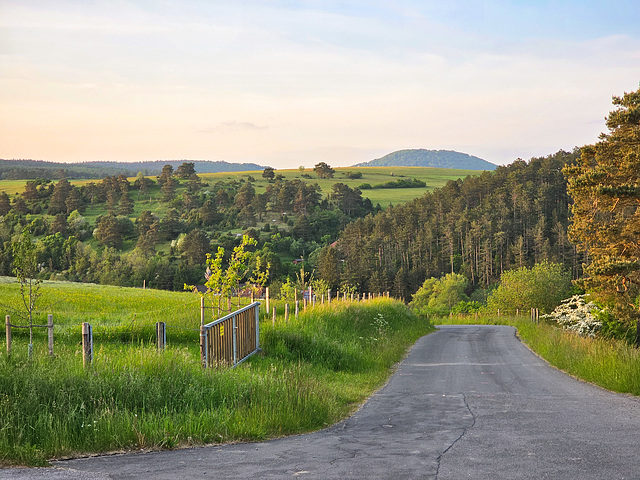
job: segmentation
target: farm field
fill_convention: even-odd
[[[362,196],[370,199],[374,206],[378,203],[385,209],[390,203],[397,204],[405,203],[421,196],[426,192],[444,186],[446,182],[471,175],[479,175],[482,171],[449,169],[422,167],[338,167],[333,178],[325,179],[319,179],[312,169],[307,169],[303,172],[298,169],[275,170],[276,175],[281,174],[288,180],[298,179],[310,183],[318,183],[322,190],[323,195],[328,195],[331,191],[333,185],[339,182],[354,188],[366,183],[372,186],[402,179],[416,179],[424,181],[427,186],[423,188],[362,189]],[[269,181],[261,177],[262,171],[255,172],[219,173],[201,175],[203,179],[214,182],[218,179],[225,180],[241,177],[245,178],[252,176],[255,180],[256,193],[263,193]],[[353,179],[348,177],[348,173],[361,173],[363,178]],[[308,174],[312,178],[304,178],[303,174]]]
[[[290,180],[298,179],[310,183],[318,183],[324,196],[329,194],[333,185],[340,182],[354,188],[366,183],[373,186],[401,179],[416,179],[424,181],[428,185],[424,188],[406,188],[370,189],[362,190],[362,196],[370,199],[374,206],[378,203],[385,209],[390,203],[397,204],[405,203],[422,195],[427,191],[444,186],[447,181],[482,173],[481,171],[420,167],[338,167],[333,178],[327,179],[321,179],[310,169],[301,170],[295,169],[275,170],[276,175],[283,175],[285,179]],[[199,174],[203,181],[212,184],[219,181],[254,178],[253,182],[257,193],[263,193],[269,182],[261,176],[263,171],[248,171],[246,172],[228,172]],[[25,180],[0,180],[0,192],[4,191],[11,195],[24,191]],[[161,208],[161,204],[153,198],[144,202],[136,201],[136,206],[147,208],[152,205]],[[98,181],[94,180],[70,180],[71,184],[79,186]],[[362,178],[354,179],[348,178],[347,173],[362,173]],[[159,197],[159,189],[151,191]],[[136,177],[130,177],[129,181],[133,182]],[[96,212],[96,216],[105,212]],[[306,174],[312,178],[302,177]]]
[[[387,380],[393,366],[415,340],[433,329],[429,322],[413,315],[403,303],[388,298],[358,302],[339,302],[307,308],[298,319],[283,320],[283,305],[277,302],[279,316],[275,323],[263,312],[260,333],[262,351],[234,369],[203,369],[199,362],[198,335],[200,298],[197,294],[59,282],[44,282],[39,312],[33,323],[43,324],[48,313],[54,315],[55,331],[54,357],[48,357],[46,331],[40,328],[34,339],[34,355],[30,361],[27,356],[28,331],[14,329],[11,356],[6,354],[6,342],[0,340],[0,465],[45,465],[48,459],[112,451],[148,450],[234,441],[260,440],[322,428],[344,418]],[[17,325],[27,323],[18,318],[20,297],[15,279],[3,277],[0,283],[1,308]],[[83,368],[80,341],[80,323],[84,321],[94,324],[94,360],[90,367]],[[156,321],[167,321],[167,350],[157,352],[153,330]]]

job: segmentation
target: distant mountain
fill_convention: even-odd
[[[455,169],[482,170],[495,170],[498,166],[478,157],[454,151],[446,150],[408,149],[406,150],[401,150],[390,153],[380,158],[366,162],[353,165],[354,167],[377,166],[409,166],[432,167]]]
[[[17,180],[41,178],[45,179],[70,178],[79,178],[96,179],[103,178],[107,175],[116,175],[123,174],[127,176],[135,176],[138,172],[142,172],[146,175],[159,175],[164,165],[169,164],[176,168],[184,162],[194,163],[196,173],[208,173],[227,172],[250,171],[262,170],[266,167],[251,163],[231,163],[223,161],[185,160],[150,161],[129,163],[123,162],[91,162],[69,163],[51,162],[39,160],[0,160],[0,179],[13,179]]]

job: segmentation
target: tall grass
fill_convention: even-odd
[[[140,336],[124,341],[116,337],[97,342],[94,362],[90,368],[83,369],[79,340],[72,326],[56,345],[56,358],[46,356],[46,341],[38,344],[32,361],[21,354],[12,355],[0,354],[0,464],[44,465],[49,458],[118,450],[171,448],[181,445],[231,441],[257,440],[321,428],[347,416],[389,377],[389,369],[415,340],[432,329],[428,322],[414,316],[401,302],[379,299],[360,303],[336,303],[310,308],[286,323],[281,317],[273,326],[269,317],[261,322],[262,352],[235,369],[202,369],[199,362],[197,333],[192,340],[170,343],[166,351],[159,353],[143,333],[145,327],[140,327]],[[136,289],[123,289],[133,297],[148,294]],[[119,319],[125,326],[128,320],[126,310]],[[141,299],[131,298],[131,304],[140,306]]]
[[[598,338],[587,338],[545,322],[536,324],[523,317],[502,317],[480,317],[477,322],[473,317],[462,318],[450,317],[434,320],[440,324],[498,324],[511,325],[517,328],[519,336],[528,347],[554,366],[580,379],[591,382],[609,390],[636,395],[640,395],[640,350],[622,340]]]

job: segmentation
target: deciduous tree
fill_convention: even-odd
[[[332,178],[335,172],[335,170],[328,165],[328,164],[324,162],[320,162],[314,166],[314,172],[321,178]]]

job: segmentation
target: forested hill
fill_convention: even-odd
[[[497,166],[478,157],[454,151],[444,150],[410,149],[396,151],[377,159],[372,160],[368,162],[356,164],[354,167],[374,166],[408,166],[431,167],[458,169],[483,170],[495,170]]]
[[[408,299],[427,278],[440,276],[452,272],[465,274],[474,287],[486,286],[499,279],[501,273],[511,268],[531,265],[545,259],[561,262],[572,272],[574,278],[580,277],[582,260],[567,237],[569,205],[565,179],[561,170],[566,163],[575,161],[580,154],[577,150],[571,153],[561,151],[545,158],[534,158],[527,162],[520,160],[491,172],[450,182],[445,186],[413,201],[355,221],[344,230],[338,242],[336,261],[343,260],[346,280],[361,287],[362,291],[390,291]],[[320,265],[321,273],[331,271],[331,265]]]
[[[164,165],[170,165],[175,169],[186,160],[153,161],[128,163],[118,162],[92,162],[70,163],[51,162],[39,160],[6,160],[0,159],[0,179],[22,180],[27,179],[51,179],[70,178],[101,179],[108,175],[115,175],[136,176],[138,172],[142,172],[146,175],[159,175]],[[223,161],[211,161],[195,160],[189,162],[194,164],[197,173],[208,173],[262,170],[266,167],[251,163],[231,163]]]

